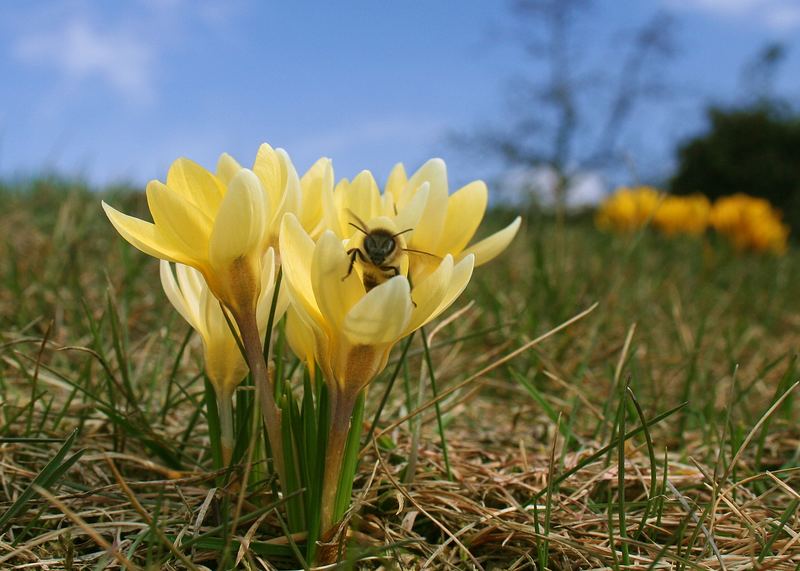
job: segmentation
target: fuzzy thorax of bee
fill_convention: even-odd
[[[394,223],[388,217],[378,217],[365,223],[353,215],[356,221],[349,224],[357,231],[347,243],[347,253],[350,258],[350,265],[346,274],[343,279],[350,275],[355,267],[367,292],[391,278],[400,275],[407,276],[409,265],[405,235],[413,229],[397,229]]]

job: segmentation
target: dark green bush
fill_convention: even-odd
[[[783,211],[785,219],[797,233],[800,228],[800,116],[776,104],[762,103],[753,107],[733,109],[709,108],[708,115],[710,126],[708,132],[689,140],[678,149],[679,163],[676,173],[670,183],[670,190],[677,194],[704,193],[711,199],[739,192],[768,199],[772,204]]]

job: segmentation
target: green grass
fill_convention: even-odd
[[[717,238],[667,240],[649,231],[628,237],[598,233],[587,216],[570,219],[562,229],[546,216],[527,212],[524,229],[503,257],[480,269],[452,314],[473,298],[476,304],[424,343],[418,333],[399,363],[403,343],[368,394],[359,475],[353,485],[352,538],[346,556],[356,568],[430,565],[434,568],[559,569],[591,568],[648,569],[754,568],[795,569],[800,563],[798,500],[798,347],[800,339],[800,255],[795,247],[782,257],[735,255]],[[237,479],[218,470],[208,423],[200,344],[162,295],[156,262],[125,244],[104,218],[97,193],[55,179],[0,189],[0,569],[46,561],[55,568],[102,569],[107,564],[154,569],[185,568],[185,560],[213,569],[226,550],[240,568],[297,567],[294,554],[303,534],[286,541],[283,503],[297,498],[275,499],[266,480],[248,481],[247,489],[213,490]],[[498,360],[596,303],[597,307],[585,317],[496,367]],[[125,211],[147,216],[143,197],[118,191],[111,200]],[[282,366],[302,388],[304,378],[287,349]],[[495,211],[481,230],[486,233],[508,221],[514,213]],[[246,428],[247,387],[236,398],[243,406],[237,426]],[[396,423],[421,404],[424,409],[413,419]],[[123,485],[108,467],[109,457],[121,474]],[[241,513],[233,530],[233,509],[239,503]],[[380,405],[379,427],[370,430]],[[109,551],[93,535],[113,546]]]

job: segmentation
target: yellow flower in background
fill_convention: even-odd
[[[162,260],[160,264],[160,277],[163,288],[169,300],[184,319],[201,336],[206,374],[215,391],[222,432],[222,446],[225,463],[229,461],[233,449],[232,398],[234,391],[248,373],[248,367],[219,302],[210,291],[200,272],[182,264],[176,264],[174,273],[170,262]],[[262,264],[262,291],[258,301],[257,316],[259,331],[263,339],[266,329],[274,291],[276,271],[274,251],[269,247]],[[276,306],[276,322],[285,312],[288,301],[287,296],[281,295]],[[231,322],[232,327],[238,332],[235,323]]]
[[[708,226],[711,207],[710,202],[706,196],[701,194],[696,194],[688,196],[666,196],[657,208],[653,217],[653,225],[667,236],[674,236],[682,234],[693,236],[699,236],[705,233]]]
[[[719,198],[715,203],[711,212],[711,223],[717,231],[728,239],[735,249],[739,251],[748,250],[759,252],[783,253],[786,249],[789,232],[789,228],[781,220],[781,214],[765,199],[753,197],[741,193],[730,196]]]
[[[595,218],[596,224],[600,229],[626,233],[637,230],[645,226],[654,216],[664,195],[654,188],[645,186],[631,188],[623,187],[618,189],[600,205]]]
[[[474,244],[469,245],[483,218],[488,204],[488,193],[485,183],[476,180],[449,196],[446,166],[442,159],[432,159],[426,163],[409,179],[402,164],[396,165],[390,175],[383,195],[371,173],[363,171],[351,181],[344,179],[337,184],[332,194],[325,197],[325,224],[342,239],[350,239],[362,233],[355,226],[374,227],[382,219],[390,219],[398,232],[402,232],[408,249],[412,280],[434,270],[442,258],[449,253],[457,262],[470,254],[475,254],[475,264],[480,265],[489,261],[502,252],[516,235],[521,223],[519,216],[505,228]]]
[[[334,503],[351,416],[358,395],[385,367],[392,347],[401,339],[432,320],[453,303],[466,286],[472,274],[475,256],[469,254],[456,264],[451,255],[445,255],[434,270],[411,286],[406,275],[397,275],[371,287],[363,282],[341,240],[332,230],[324,232],[316,245],[294,215],[286,214],[280,236],[284,277],[294,307],[290,315],[290,344],[299,357],[307,361],[313,357],[321,368],[328,388],[331,406],[331,422],[326,453],[321,515],[321,528],[323,535],[332,527]]]

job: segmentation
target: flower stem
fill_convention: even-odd
[[[254,312],[244,315],[234,316],[238,325],[247,362],[252,374],[261,405],[261,410],[272,454],[273,465],[280,481],[282,490],[285,480],[284,459],[281,432],[281,413],[275,400],[272,380],[269,374],[267,365],[262,348],[261,340]]]
[[[220,438],[221,449],[222,453],[223,467],[228,467],[231,462],[233,452],[234,444],[233,413],[232,406],[232,395],[230,391],[224,389],[216,391],[216,399],[221,433]]]
[[[320,529],[322,538],[328,536],[336,522],[337,515],[334,513],[337,494],[352,415],[356,400],[353,396],[346,393],[339,393],[331,400],[331,420],[325,457],[325,469],[323,481]]]

